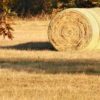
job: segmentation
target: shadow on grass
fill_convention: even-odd
[[[17,71],[25,71],[29,73],[38,73],[53,74],[64,74],[69,73],[73,74],[80,73],[92,74],[99,75],[100,73],[100,62],[99,60],[89,59],[91,60],[82,59],[78,60],[80,59],[73,60],[75,59],[71,60],[51,60],[47,61],[49,60],[41,61],[43,60],[34,61],[23,59],[21,59],[13,61],[6,60],[0,59],[0,65],[2,69],[6,69],[5,68]]]
[[[25,43],[12,46],[0,46],[0,49],[11,49],[24,50],[54,50],[53,46],[48,42],[27,42],[29,43]]]
[[[18,58],[20,59],[0,59],[0,66],[3,70],[5,68],[17,71],[25,71],[29,73],[34,72],[32,73],[36,73],[55,74],[63,73],[61,74],[71,73],[73,74],[78,73],[95,74],[100,74],[100,60],[90,59],[86,60],[88,59],[71,59],[63,60],[65,59],[57,60],[59,59],[49,60],[36,60],[32,61],[32,60],[28,58],[29,59],[22,59]],[[5,49],[10,49],[27,50],[54,50],[54,49],[50,43],[48,42],[28,42],[30,43],[17,44],[19,45],[11,46],[4,46],[0,47],[0,48]]]

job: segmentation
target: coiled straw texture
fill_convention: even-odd
[[[55,48],[56,49],[60,51],[78,51],[93,50],[97,47],[100,40],[100,8],[83,9],[77,8],[70,8],[72,9],[67,9],[57,14],[51,21],[48,28],[48,36],[51,43]]]

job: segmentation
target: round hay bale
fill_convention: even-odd
[[[55,48],[56,49],[60,51],[78,51],[91,50],[95,49],[98,44],[98,42],[100,39],[100,8],[85,9],[79,8],[81,9],[77,8],[70,8],[72,9],[68,9],[61,12],[56,15],[51,21],[48,28],[48,37],[51,43]]]

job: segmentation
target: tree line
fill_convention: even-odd
[[[100,0],[0,0],[0,12],[6,11],[10,12],[14,12],[19,16],[26,16],[30,14],[33,15],[44,13],[50,14],[51,12],[52,14],[53,9],[63,9],[75,7],[81,7],[79,8],[84,7],[89,7],[87,8],[93,7],[100,6]]]

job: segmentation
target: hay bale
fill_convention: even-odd
[[[82,9],[76,8],[70,8],[72,9],[68,9],[61,12],[56,15],[51,21],[48,28],[48,36],[51,43],[57,50],[62,51],[76,51],[76,50],[78,51],[91,50],[95,49],[98,44],[98,42],[100,39],[100,8],[84,9],[80,8]]]

